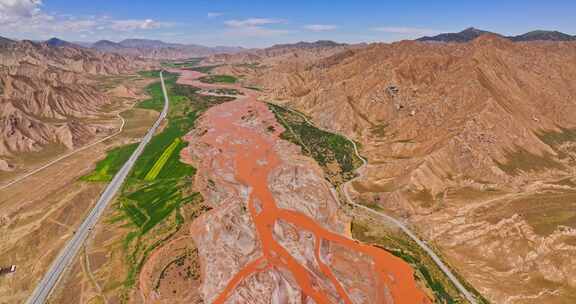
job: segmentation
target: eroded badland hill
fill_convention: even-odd
[[[576,186],[573,182],[576,132],[576,44],[572,42],[539,42],[515,43],[496,36],[485,35],[467,44],[436,44],[407,41],[393,44],[374,44],[363,48],[351,49],[311,62],[302,63],[299,59],[242,71],[253,84],[265,88],[265,100],[279,101],[304,112],[321,126],[349,135],[362,144],[362,154],[370,160],[364,176],[354,184],[357,198],[370,205],[405,218],[418,227],[420,232],[435,243],[476,287],[496,303],[530,303],[544,300],[548,303],[563,303],[575,297],[576,283],[573,279],[576,230]]]
[[[143,69],[151,64],[140,59],[111,54],[100,53],[79,47],[69,46],[53,46],[47,43],[36,43],[29,41],[8,41],[0,43],[0,171],[12,171],[16,169],[23,169],[28,165],[23,160],[23,153],[27,153],[34,159],[34,152],[39,152],[48,148],[60,152],[78,147],[97,138],[113,132],[115,127],[101,121],[106,108],[112,108],[115,101],[126,96],[129,92],[107,91],[107,86],[115,87],[109,76],[124,74]]]
[[[322,41],[210,56],[196,67],[197,60],[167,63],[165,76],[171,111],[135,166],[133,171],[51,298],[54,302],[168,303],[464,303],[463,295],[426,253],[396,225],[351,204],[349,199],[402,221],[440,255],[479,302],[508,303],[570,303],[576,300],[576,178],[576,42],[515,42],[493,35],[484,35],[467,43],[430,43],[407,41],[391,44],[345,45]],[[104,186],[134,149],[133,144],[164,106],[157,72],[144,73],[134,87],[107,86],[110,76],[150,66],[149,62],[65,46],[56,48],[40,44],[7,41],[1,48],[4,72],[0,74],[2,118],[0,145],[0,164],[10,170],[15,153],[48,149],[51,142],[72,148],[112,130],[97,115],[111,105],[110,96],[136,99],[145,85],[151,98],[137,105],[121,138],[96,151],[101,159],[94,167],[95,157],[78,158],[51,170],[63,178],[45,182],[43,206],[22,184],[1,203],[9,212],[0,217],[0,229],[7,231],[1,251],[31,273],[25,277],[9,277],[4,300],[23,300]],[[364,167],[352,143],[343,134],[353,139],[368,162]],[[46,227],[51,236],[39,240],[38,227]],[[74,162],[83,163],[81,172],[73,172]]]

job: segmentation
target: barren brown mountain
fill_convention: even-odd
[[[324,41],[286,45],[206,58],[201,67],[175,68],[165,72],[172,110],[163,128],[115,202],[95,228],[84,249],[51,297],[54,302],[69,303],[99,301],[114,303],[397,303],[464,302],[464,298],[424,251],[395,226],[348,204],[347,191],[338,186],[361,171],[350,187],[353,201],[400,219],[435,249],[474,296],[482,295],[492,303],[571,303],[576,301],[576,131],[576,42],[514,42],[492,34],[464,43],[430,43],[407,41],[392,44],[342,45]],[[134,99],[141,86],[106,86],[108,77],[148,66],[147,62],[73,47],[8,41],[2,42],[1,113],[0,169],[9,170],[21,153],[50,149],[53,145],[70,149],[112,131],[99,114],[111,104],[111,95]],[[48,199],[31,199],[23,184],[6,205],[11,208],[3,226],[27,237],[20,242],[16,233],[5,234],[11,259],[21,260],[27,246],[33,248],[22,266],[36,273],[12,285],[7,300],[24,299],[42,268],[57,251],[56,247],[34,264],[40,252],[35,216],[64,232],[68,238],[103,185],[81,180],[73,195],[56,191],[64,181],[44,181],[54,188]],[[313,127],[301,116],[275,104],[282,104],[301,112],[322,129],[344,134],[358,142],[361,154],[368,159],[368,165],[357,171],[362,162],[354,153],[354,145],[341,136]],[[41,216],[36,200],[51,205],[51,216]],[[113,145],[133,143],[144,132],[136,132]],[[74,180],[91,169],[92,163],[82,163],[82,171],[70,175]],[[163,99],[160,90],[152,92],[153,101]],[[114,158],[111,152],[102,163]]]
[[[38,152],[49,146],[55,149],[59,147],[71,149],[92,140],[96,135],[110,133],[112,129],[96,122],[103,106],[112,103],[111,94],[106,94],[102,87],[102,77],[135,71],[149,65],[145,61],[112,54],[105,54],[85,49],[65,46],[55,47],[45,43],[35,43],[28,41],[16,42],[8,41],[0,44],[0,170],[12,170],[15,163],[20,160],[22,152]]]
[[[370,160],[365,174],[354,186],[357,198],[367,204],[376,204],[393,214],[408,219],[425,237],[438,245],[451,263],[485,295],[496,303],[567,303],[576,300],[576,282],[573,277],[576,263],[576,185],[573,180],[576,154],[576,42],[541,42],[515,43],[496,36],[484,35],[468,44],[432,44],[408,41],[391,44],[376,44],[346,51],[304,64],[294,64],[287,60],[257,70],[246,76],[250,82],[265,89],[267,100],[280,101],[306,113],[319,125],[347,134],[362,144],[362,154]]]
[[[343,51],[349,49],[361,47],[361,45],[352,45],[342,44],[331,41],[319,41],[315,42],[301,42],[293,44],[282,44],[263,49],[258,49],[248,50],[232,54],[221,53],[209,56],[203,60],[203,64],[207,65],[220,64],[224,63],[229,64],[238,64],[245,67],[251,65],[266,66],[274,64],[289,62],[293,64],[296,62],[311,62]]]

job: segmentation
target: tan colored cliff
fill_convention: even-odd
[[[2,162],[1,170],[12,170],[12,160],[19,157],[21,152],[39,152],[49,145],[62,145],[68,149],[72,149],[90,141],[99,135],[107,134],[113,131],[110,127],[86,121],[100,115],[102,106],[112,103],[111,95],[100,88],[99,83],[102,76],[125,74],[149,67],[151,63],[138,59],[110,54],[104,54],[82,48],[68,47],[53,47],[28,41],[4,43],[0,47],[0,158]]]

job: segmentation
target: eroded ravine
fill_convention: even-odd
[[[271,174],[280,168],[290,166],[280,154],[285,152],[279,150],[279,136],[284,130],[277,124],[267,105],[256,100],[256,93],[236,85],[207,85],[194,81],[202,74],[185,71],[181,82],[203,88],[234,88],[246,94],[234,101],[213,107],[204,114],[200,127],[206,130],[197,134],[200,138],[188,139],[195,142],[190,147],[204,145],[204,153],[199,152],[203,170],[216,166],[218,174],[204,173],[211,176],[212,183],[219,184],[225,180],[222,176],[233,175],[233,181],[247,189],[246,199],[237,201],[246,203],[254,229],[258,252],[253,259],[243,264],[235,273],[230,275],[217,295],[208,298],[214,303],[226,303],[241,283],[260,273],[273,271],[293,282],[301,292],[300,303],[310,303],[309,298],[315,303],[430,303],[429,298],[416,282],[412,268],[401,259],[379,248],[362,244],[336,233],[333,228],[319,223],[317,219],[298,211],[279,207],[269,185]],[[298,233],[304,232],[312,235],[313,253],[305,263],[283,245],[278,233],[281,224],[291,227]],[[339,265],[352,269],[355,264],[365,265],[369,273],[365,283],[349,276]],[[232,196],[243,192],[239,187]],[[225,184],[229,186],[231,182],[229,176]],[[306,251],[305,245],[300,245],[301,250]],[[203,263],[210,258],[205,254]],[[210,225],[205,221],[199,225]],[[206,231],[214,230],[212,225]],[[227,175],[221,171],[230,171]],[[338,250],[347,253],[341,255]],[[364,284],[369,286],[356,286]]]

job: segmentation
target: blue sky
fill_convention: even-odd
[[[536,29],[558,30],[576,35],[576,1],[563,0],[551,1],[520,0],[448,1],[401,0],[391,1],[327,1],[321,0],[309,1],[294,0],[290,1],[174,0],[153,1],[105,0],[0,0],[0,35],[13,38],[44,39],[55,36],[72,41],[119,40],[130,37],[160,39],[165,41],[211,45],[236,45],[248,47],[262,47],[274,44],[307,40],[329,39],[344,42],[368,42],[381,41],[388,42],[444,32],[459,31],[470,26],[507,34],[517,34]]]

